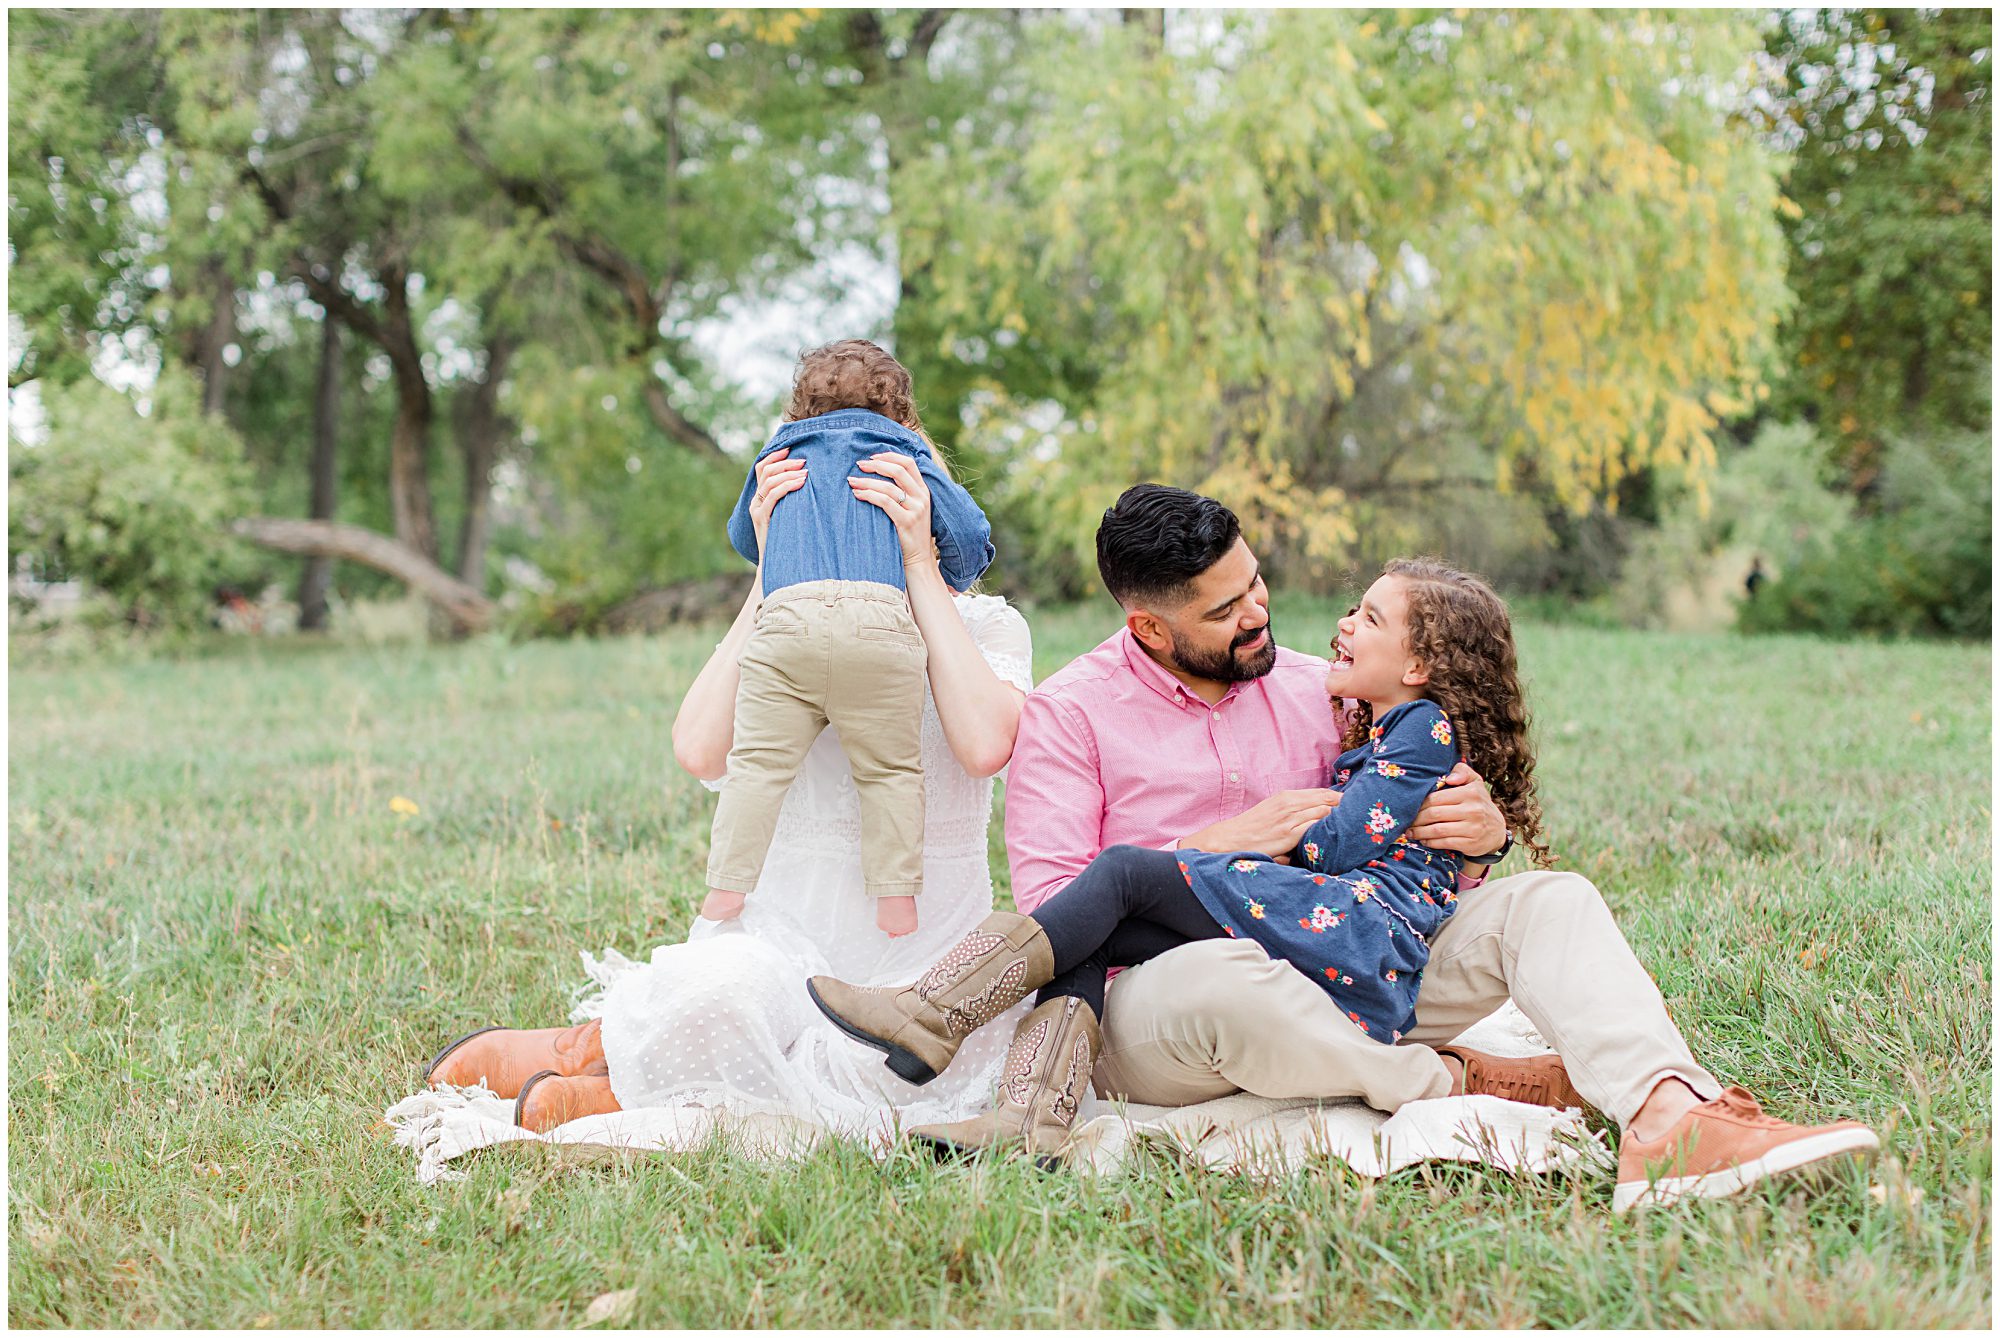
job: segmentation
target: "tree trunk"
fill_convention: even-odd
[[[408,304],[407,273],[399,266],[383,266],[385,351],[390,358],[397,395],[397,409],[391,437],[390,486],[396,540],[435,564],[440,553],[429,483],[430,454],[433,401],[422,366]]]
[[[235,286],[219,265],[211,263],[204,268],[205,287],[214,295],[209,323],[195,336],[196,356],[202,375],[202,410],[205,415],[220,416],[223,412],[228,366],[223,355],[235,335]]]
[[[463,521],[460,531],[456,565],[460,579],[473,588],[483,590],[486,554],[490,530],[491,472],[497,460],[501,439],[511,426],[498,412],[497,398],[512,349],[505,337],[495,337],[489,342],[484,376],[471,392],[458,423],[460,449],[464,466]]]
[[[314,405],[310,476],[309,517],[317,521],[332,521],[336,511],[338,416],[341,363],[339,325],[329,312],[323,321],[321,357]],[[328,617],[327,600],[333,566],[332,556],[316,555],[307,558],[302,575],[298,598],[300,608],[299,627],[303,630],[322,630]]]
[[[389,574],[423,595],[457,632],[476,632],[490,625],[495,611],[494,601],[402,543],[363,527],[334,521],[249,517],[231,522],[230,532],[259,546],[286,553],[329,556],[366,565]]]

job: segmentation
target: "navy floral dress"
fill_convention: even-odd
[[[1459,756],[1451,723],[1435,702],[1420,700],[1393,708],[1372,727],[1369,742],[1340,756],[1329,785],[1344,792],[1341,804],[1306,832],[1288,867],[1251,851],[1231,854],[1182,852],[1180,868],[1191,889],[1227,935],[1254,940],[1320,985],[1367,1035],[1389,1044],[1411,1028],[1430,939],[1455,908],[1460,856],[1409,842],[1403,834],[1432,790],[1439,788]]]

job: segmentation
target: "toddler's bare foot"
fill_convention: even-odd
[[[919,924],[915,896],[898,896],[877,898],[877,926],[891,938],[903,936],[915,931]]]

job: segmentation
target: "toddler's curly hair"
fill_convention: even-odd
[[[1519,680],[1516,652],[1506,603],[1485,582],[1433,558],[1392,559],[1382,573],[1399,578],[1405,586],[1408,653],[1428,667],[1429,680],[1422,693],[1442,708],[1457,731],[1463,759],[1484,779],[1513,836],[1540,868],[1554,863],[1543,830],[1528,712]],[[1368,739],[1373,709],[1362,701],[1350,717],[1342,749],[1358,747]]]
[[[889,353],[868,339],[843,339],[803,352],[796,367],[790,398],[784,416],[787,421],[796,421],[843,409],[864,409],[891,419],[921,434],[923,430],[915,403],[910,373]]]

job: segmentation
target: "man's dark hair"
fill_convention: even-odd
[[[1127,490],[1104,515],[1096,536],[1099,571],[1108,592],[1124,606],[1151,601],[1182,603],[1192,594],[1192,583],[1226,554],[1239,538],[1240,528],[1236,515],[1216,500],[1186,490],[1157,484],[1138,484]]]

